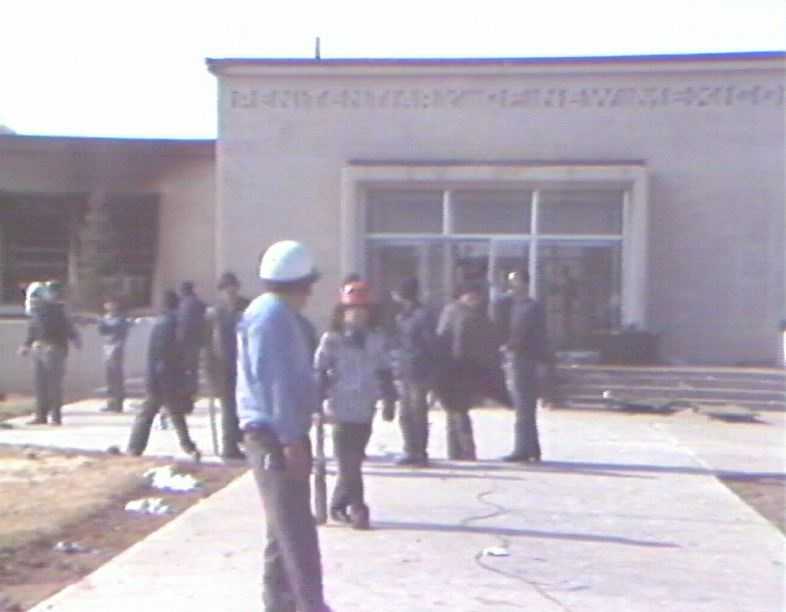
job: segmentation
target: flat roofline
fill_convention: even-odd
[[[34,142],[42,142],[46,141],[62,143],[87,144],[93,143],[146,144],[180,145],[215,146],[216,139],[192,139],[158,138],[116,137],[77,136],[28,134],[14,133],[8,134],[0,134],[0,144],[4,141],[13,142],[29,141]]]
[[[420,58],[218,58],[207,58],[206,62],[210,71],[215,73],[225,67],[238,66],[283,67],[312,67],[316,66],[333,67],[375,67],[394,66],[398,67],[479,66],[555,65],[572,65],[655,63],[750,61],[780,59],[786,58],[786,51],[750,51],[744,52],[677,54],[590,56],[540,57],[507,57],[471,58],[467,57],[447,58],[424,57]]]
[[[642,160],[618,160],[554,159],[549,160],[515,159],[484,160],[470,159],[447,159],[425,160],[397,159],[351,159],[347,162],[347,166],[388,167],[453,167],[476,166],[486,167],[509,166],[550,167],[575,166],[582,167],[646,167],[646,162]]]

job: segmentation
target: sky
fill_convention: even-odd
[[[313,57],[315,36],[321,38],[322,58],[357,57],[517,57],[580,56],[786,50],[786,0],[397,0],[379,3],[372,0],[272,1],[136,0],[130,3],[107,0],[10,0],[0,10],[0,123],[22,134],[112,137],[213,138],[216,132],[216,81],[206,68],[205,57]]]

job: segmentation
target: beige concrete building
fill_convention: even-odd
[[[98,292],[124,293],[135,306],[150,307],[162,289],[191,278],[211,300],[216,277],[227,268],[236,271],[252,294],[260,289],[255,277],[258,256],[265,246],[284,237],[304,240],[316,250],[323,273],[310,313],[324,326],[342,276],[355,271],[371,279],[382,299],[405,275],[419,276],[427,301],[441,305],[464,278],[481,277],[495,294],[511,267],[526,265],[535,281],[531,291],[547,305],[552,338],[559,349],[593,348],[620,339],[619,329],[634,329],[657,336],[662,360],[675,363],[777,363],[780,343],[777,322],[784,317],[785,63],[784,53],[606,58],[444,60],[312,60],[214,59],[207,64],[219,82],[217,142],[0,136],[0,313],[8,316],[0,327],[4,366],[0,390],[11,390],[29,377],[20,360],[8,358],[23,334],[20,290],[28,281],[48,276],[68,280],[77,296],[99,277]],[[73,360],[71,380],[87,385],[101,382],[100,361],[88,352]],[[143,336],[130,362],[139,372]]]
[[[31,281],[54,278],[66,281],[75,300],[90,298],[84,290],[93,284],[94,293],[122,295],[129,305],[146,312],[156,302],[159,291],[189,277],[211,297],[214,284],[214,142],[43,137],[2,134],[0,138],[0,339],[3,363],[0,369],[0,392],[25,392],[31,388],[30,362],[14,355],[25,334],[26,322],[21,318],[24,287]],[[104,384],[100,342],[96,329],[83,329],[84,350],[71,352],[67,379],[71,389],[80,391]],[[142,374],[146,326],[131,334],[127,365],[130,376]]]
[[[609,58],[451,60],[310,60],[214,59],[207,62],[219,81],[217,161],[216,268],[236,267],[250,280],[254,269],[239,269],[271,241],[285,237],[304,240],[315,248],[326,276],[313,307],[323,320],[342,274],[359,271],[384,293],[406,275],[418,275],[431,302],[442,303],[464,276],[487,278],[493,294],[512,265],[527,265],[534,279],[533,293],[547,304],[552,335],[558,348],[582,348],[625,326],[658,334],[661,358],[673,362],[775,362],[778,351],[777,323],[784,313],[784,54],[783,53]]]

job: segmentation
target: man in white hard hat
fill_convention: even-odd
[[[311,512],[309,479],[312,459],[308,435],[313,415],[319,408],[318,388],[312,370],[313,341],[300,313],[310,297],[312,286],[318,277],[313,257],[304,245],[293,241],[281,241],[271,246],[260,260],[259,275],[268,289],[248,306],[238,326],[237,402],[239,420],[249,461],[257,482],[267,521],[267,544],[264,552],[263,593],[264,610],[270,612],[329,612],[323,597],[321,561],[315,521]]]

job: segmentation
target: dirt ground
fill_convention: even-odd
[[[128,547],[159,528],[196,502],[220,489],[245,471],[245,466],[177,464],[177,472],[192,474],[202,485],[195,492],[169,493],[153,489],[142,476],[149,467],[172,464],[155,459],[120,456],[103,453],[65,452],[44,449],[0,447],[0,487],[4,493],[0,497],[0,611],[24,610],[91,572]],[[141,497],[160,497],[172,510],[164,516],[141,515],[124,510],[126,502]],[[80,551],[68,553],[54,549],[59,542],[79,544]]]
[[[34,400],[31,396],[13,395],[8,395],[0,398],[0,422],[8,419],[33,413],[34,409]]]
[[[786,480],[783,476],[763,477],[756,478],[729,475],[720,477],[721,481],[742,499],[773,524],[786,535]]]

